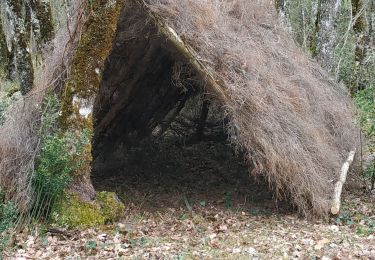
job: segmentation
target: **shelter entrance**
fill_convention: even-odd
[[[249,176],[248,167],[244,162],[240,152],[235,152],[228,142],[225,127],[225,120],[222,120],[220,107],[212,103],[208,106],[201,94],[197,95],[186,102],[184,107],[163,132],[163,134],[155,136],[156,132],[140,139],[133,139],[131,143],[127,141],[129,137],[124,136],[111,143],[112,149],[98,149],[94,163],[92,178],[95,189],[99,190],[115,191],[126,204],[147,211],[156,211],[170,209],[188,209],[209,207],[247,210],[254,213],[273,210],[275,206],[271,193],[264,182],[257,182]]]
[[[248,166],[245,165],[241,152],[235,152],[228,142],[226,130],[228,125],[224,109],[217,99],[206,87],[206,79],[197,70],[197,66],[177,49],[176,44],[162,36],[153,22],[143,23],[150,19],[138,8],[124,8],[119,24],[112,51],[106,62],[99,91],[94,104],[94,118],[93,165],[92,180],[96,190],[114,191],[126,202],[132,202],[136,205],[148,205],[148,208],[159,207],[173,207],[174,202],[181,206],[191,207],[196,201],[200,206],[207,203],[229,207],[233,207],[255,203],[262,198],[262,205],[275,205],[267,184],[256,183],[249,176]],[[135,30],[141,37],[134,37]]]

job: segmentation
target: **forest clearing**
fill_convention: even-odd
[[[0,259],[341,259],[375,259],[375,59],[373,30],[375,18],[374,0],[329,1],[311,0],[298,1],[290,0],[61,0],[0,0]]]

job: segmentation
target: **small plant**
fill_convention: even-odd
[[[17,221],[18,215],[18,211],[16,206],[13,202],[9,201],[5,202],[4,198],[4,194],[2,190],[0,190],[0,260],[1,258],[1,254],[4,249],[8,246],[9,242],[9,237],[6,232],[6,231],[15,227]]]
[[[371,86],[367,88],[358,92],[356,96],[356,100],[358,105],[361,110],[360,119],[360,123],[364,132],[375,142],[375,87]]]
[[[199,203],[201,207],[205,207],[206,205],[206,201],[202,200],[203,201],[199,201],[201,202]]]
[[[73,169],[72,165],[70,164],[71,160],[71,156],[68,152],[68,146],[65,139],[57,134],[52,134],[43,141],[41,152],[37,159],[38,165],[35,175],[32,182],[36,193],[35,208],[34,210],[37,210],[36,217],[39,217],[43,210],[48,216],[49,210],[49,205],[52,204],[55,199],[62,195],[65,188],[68,184],[70,179],[69,174]]]
[[[94,241],[88,241],[87,243],[86,241],[85,248],[89,250],[93,250],[97,248],[97,243]]]
[[[18,212],[16,206],[13,202],[9,201],[5,202],[3,193],[0,189],[0,233],[1,233],[10,228],[14,227],[15,224],[18,216]]]
[[[36,159],[36,168],[35,173],[32,179],[32,184],[35,196],[33,208],[30,216],[37,219],[42,218],[47,219],[55,203],[63,194],[70,181],[72,173],[80,167],[80,162],[77,162],[76,157],[80,155],[88,142],[90,134],[88,131],[79,133],[73,133],[68,131],[64,133],[56,132],[55,129],[58,129],[59,108],[59,102],[55,95],[46,95],[41,111],[46,111],[42,117],[42,123],[40,128],[41,136],[41,149],[39,154]]]
[[[362,130],[368,139],[369,143],[370,152],[375,154],[375,84],[374,84],[365,89],[358,92],[356,96],[356,100],[357,104],[360,109],[360,113],[359,122]],[[375,177],[375,161],[371,162],[362,174],[365,179],[371,179],[371,189],[374,189]]]
[[[225,194],[224,201],[225,206],[227,209],[231,209],[233,205],[232,206],[233,202],[233,194],[232,192],[228,192]]]
[[[335,220],[335,223],[338,225],[351,225],[353,224],[353,220],[351,216],[347,213],[343,212],[345,213],[340,214]]]

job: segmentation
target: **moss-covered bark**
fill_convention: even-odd
[[[9,58],[8,49],[7,47],[5,35],[3,31],[1,16],[0,17],[0,80],[7,77],[8,76]]]
[[[14,16],[14,21],[13,21],[15,29],[13,41],[14,61],[16,71],[18,78],[20,82],[21,90],[22,94],[26,94],[32,89],[34,77],[34,71],[31,54],[30,47],[31,12],[30,8],[24,4],[24,1],[20,0],[9,0],[9,5],[13,12]]]
[[[93,1],[89,9],[89,17],[72,61],[69,77],[62,95],[62,114],[60,122],[63,130],[77,131],[80,132],[86,130],[93,133],[92,111],[93,103],[99,88],[101,80],[101,73],[104,67],[104,63],[112,49],[112,44],[116,29],[119,16],[123,2],[120,0],[116,1],[104,0]],[[82,199],[94,198],[95,193],[92,186],[90,178],[92,158],[91,143],[85,147],[85,152],[77,160],[81,161],[81,167],[74,172],[72,179],[71,190],[79,194]]]
[[[318,0],[317,5],[317,11],[315,20],[314,25],[313,33],[310,35],[308,43],[309,47],[310,54],[312,57],[316,57],[318,54],[318,44],[319,38],[320,26],[322,18],[322,1],[320,0]]]
[[[79,130],[85,128],[92,128],[92,119],[89,117],[83,117],[79,112],[80,109],[78,99],[83,103],[92,102],[99,88],[101,77],[101,73],[104,63],[112,48],[112,41],[115,34],[118,19],[122,4],[122,1],[118,1],[111,5],[107,6],[107,1],[100,1],[94,1],[91,13],[73,59],[69,78],[67,82],[65,90],[63,94],[63,113],[61,119],[62,124],[65,129],[74,128]]]
[[[51,9],[49,2],[37,0],[7,0],[2,3],[2,8],[7,11],[1,13],[7,24],[6,36],[10,50],[7,56],[7,73],[11,81],[19,81],[22,94],[26,94],[32,89],[34,80],[34,74],[39,64],[36,60],[41,54],[43,46],[53,38],[54,32]]]
[[[353,29],[356,35],[357,39],[355,52],[355,56],[356,60],[358,63],[362,63],[363,59],[365,56],[365,45],[367,40],[366,38],[368,37],[367,32],[367,26],[366,11],[365,7],[364,2],[363,0],[352,0],[352,7],[353,17],[357,18],[353,26]]]
[[[40,35],[37,40],[39,45],[42,46],[52,40],[54,36],[54,30],[53,23],[51,6],[49,2],[46,2],[38,0],[30,0],[30,4],[38,22],[39,31]]]
[[[86,202],[81,200],[76,194],[66,193],[65,196],[58,201],[52,211],[52,219],[56,224],[70,228],[80,228],[93,227],[116,221],[123,216],[125,208],[123,204],[118,199],[115,193],[109,192],[99,192],[97,196],[97,200],[92,202]]]

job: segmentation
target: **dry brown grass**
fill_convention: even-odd
[[[42,127],[42,115],[49,112],[41,109],[44,96],[52,91],[58,91],[64,79],[67,75],[67,69],[82,28],[84,21],[84,10],[86,5],[86,1],[74,1],[67,12],[67,23],[59,29],[53,41],[46,47],[43,64],[38,70],[37,76],[34,80],[34,86],[32,91],[13,104],[8,110],[6,116],[6,120],[0,128],[0,188],[5,191],[6,199],[15,202],[21,212],[27,211],[33,198],[31,184],[31,180],[34,173],[35,159],[40,147]]]
[[[148,0],[148,8],[176,31],[181,38],[201,57],[201,61],[206,67],[215,72],[215,76],[222,84],[228,97],[224,105],[231,122],[228,130],[234,145],[247,152],[246,160],[252,165],[252,174],[257,175],[261,174],[266,176],[278,195],[282,197],[288,195],[303,213],[313,212],[318,215],[327,214],[335,180],[349,151],[356,147],[358,133],[353,124],[355,110],[351,100],[343,86],[336,84],[317,63],[307,58],[291,39],[277,15],[273,1],[253,0]]]

